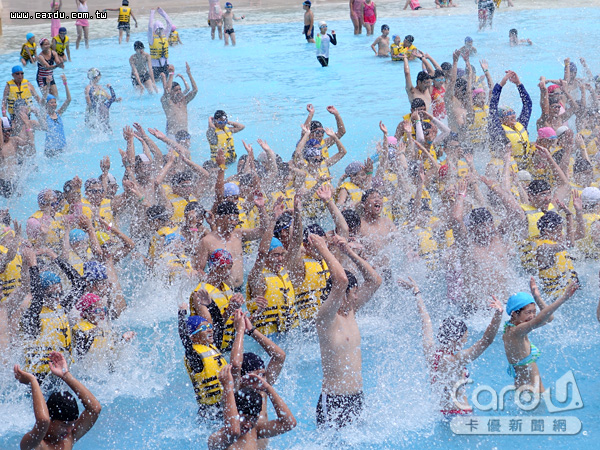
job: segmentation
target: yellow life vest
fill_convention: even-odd
[[[347,203],[349,198],[352,203],[358,203],[362,200],[363,190],[358,186],[350,181],[346,181],[339,186],[337,191],[336,200],[338,196],[339,198],[339,194],[342,189],[346,190],[348,195],[347,198]]]
[[[472,143],[477,144],[483,143],[486,141],[488,124],[489,110],[489,106],[485,104],[483,108],[475,106],[473,107],[474,115],[473,123],[469,125],[468,130],[468,134]]]
[[[176,233],[179,231],[179,226],[171,227],[164,226],[159,229],[152,237],[149,245],[148,254],[149,258],[153,259],[156,255],[156,251],[158,243],[163,237],[169,234]]]
[[[119,9],[118,22],[126,23],[130,23],[131,8],[122,6]]]
[[[4,302],[13,291],[22,284],[21,280],[22,260],[21,254],[17,253],[11,262],[9,262],[4,271],[5,272],[0,273],[0,286],[1,292],[0,299],[0,303]],[[0,252],[4,254],[8,254],[8,249],[5,247],[0,245]]]
[[[324,214],[326,210],[326,206],[323,201],[319,199],[315,192],[311,197],[305,199],[302,212],[304,217],[313,219]],[[317,183],[317,179],[309,173],[307,173],[304,183],[305,190],[310,191]],[[326,164],[322,163],[318,171],[318,177],[329,176],[329,171]]]
[[[395,56],[397,56],[404,55],[410,58],[412,55],[413,51],[417,49],[412,43],[409,47],[405,47],[403,43],[401,44],[396,46],[396,52]],[[393,46],[397,44],[392,44],[392,46]]]
[[[430,160],[420,148],[418,151],[418,156],[423,162],[423,167],[425,172],[429,171],[430,170],[434,167],[431,162]],[[437,155],[433,145],[431,145],[429,151],[435,161],[437,161]]]
[[[153,36],[153,41],[150,47],[150,51],[151,59],[158,60],[161,58],[168,58],[169,54],[169,47],[168,38],[160,37],[155,33]]]
[[[585,237],[575,242],[576,246],[578,250],[584,258],[597,260],[600,259],[600,249],[597,247],[591,234],[591,230],[592,226],[596,221],[600,220],[600,214],[592,213],[587,213],[582,215],[585,221]]]
[[[23,79],[20,86],[21,87],[17,86],[14,80],[10,80],[6,83],[9,87],[9,91],[7,99],[7,109],[10,114],[14,114],[14,104],[17,100],[21,99],[25,101],[27,105],[31,107],[33,103],[33,96],[31,91],[29,87],[29,83],[27,79]]]
[[[434,238],[431,226],[440,219],[432,217],[427,227],[422,227],[415,225],[413,229],[417,238],[417,252],[420,258],[424,260],[427,266],[430,271],[435,271],[437,266],[439,246],[437,242]],[[402,225],[407,226],[407,221]]]
[[[525,213],[528,221],[528,238],[519,244],[519,248],[521,252],[521,256],[520,257],[522,266],[524,270],[531,274],[535,273],[537,266],[535,260],[535,240],[539,238],[539,230],[537,226],[537,222],[544,214],[544,212],[529,205],[521,204],[521,207]],[[554,206],[549,203],[548,211],[553,210]]]
[[[390,47],[391,47],[391,57],[393,61],[397,61],[401,60],[402,53],[401,48],[405,48],[401,44],[397,44],[393,43]]]
[[[176,31],[171,31],[170,35],[169,36],[169,44],[171,45],[175,45],[179,43],[178,32],[178,31],[174,30]]]
[[[88,201],[86,199],[82,198],[81,203],[81,213],[85,215],[87,217],[91,219],[92,219],[93,215],[92,211],[89,205],[90,205]],[[66,203],[61,211],[56,214],[64,215],[73,214],[73,211],[71,211],[71,206],[70,204]]]
[[[324,159],[328,159],[330,157],[329,150],[329,146],[328,148],[325,144],[325,139],[322,139],[320,143],[321,147],[321,154]]]
[[[504,165],[504,160],[500,158],[494,157],[493,156],[490,160],[489,164],[497,168],[499,176],[500,174],[501,176]],[[510,168],[512,172],[517,173],[519,170],[517,165],[513,158],[511,156],[511,159]]]
[[[464,178],[468,175],[469,171],[468,165],[466,161],[461,158],[457,162],[457,171],[458,177],[463,178]]]
[[[189,202],[198,200],[194,196],[190,196],[189,199],[186,199],[172,192],[166,195],[173,207],[173,214],[171,220],[175,223],[180,224],[184,222],[185,218],[184,214],[185,208]]]
[[[85,262],[91,260],[93,256],[90,248],[87,249],[86,259],[81,258],[79,255],[72,250],[69,251],[68,260],[69,263],[82,277],[84,273],[83,267]]]
[[[29,61],[30,57],[27,51],[28,48],[32,55],[36,55],[36,51],[37,45],[34,41],[34,43],[31,43],[28,41],[22,45],[21,56],[25,61]]]
[[[57,213],[50,223],[48,234],[46,236],[46,243],[54,249],[59,249],[61,246],[64,233],[64,229],[61,222],[55,219],[61,217],[62,213]],[[29,218],[34,218],[39,220],[43,218],[44,214],[42,211],[38,210]]]
[[[555,253],[554,263],[551,267],[544,269],[538,268],[538,275],[542,284],[542,290],[546,295],[556,299],[562,295],[566,286],[570,280],[577,280],[577,276],[572,263],[572,259],[568,254],[566,250],[562,250]],[[535,242],[538,247],[544,244],[554,245],[557,242],[547,239],[537,239]]]
[[[62,306],[58,305],[55,310],[43,306],[39,316],[40,322],[40,332],[38,336],[34,341],[26,343],[25,348],[25,371],[37,374],[44,374],[50,372],[49,365],[49,359],[50,353],[54,351],[69,355],[71,351],[71,331],[67,316],[63,310]]]
[[[197,292],[204,289],[220,310],[221,316],[229,306],[230,300],[234,293],[232,289],[226,284],[223,282],[220,289],[210,284],[204,282],[200,282],[193,292]],[[225,318],[224,316],[225,322],[221,347],[221,352],[229,351],[235,338],[235,332],[233,316],[232,314],[230,318]],[[194,307],[192,295],[190,298],[190,315],[198,315]]]
[[[285,332],[297,327],[299,323],[297,312],[295,308],[295,292],[287,272],[284,268],[279,274],[275,274],[269,271],[265,268],[262,272],[266,285],[266,290],[263,297],[268,301],[268,305],[261,313],[254,316],[253,326],[257,328],[262,334],[267,335],[277,332]],[[257,306],[251,295],[251,289],[247,289],[247,306],[250,313],[252,314],[257,310]]]
[[[110,337],[106,331],[86,320],[82,319],[72,328],[74,348],[76,348],[81,345],[80,341],[83,340],[87,341],[92,340],[92,342],[88,349],[88,352],[92,352],[106,350],[110,348]]]
[[[514,129],[502,124],[502,127],[512,146],[512,155],[520,169],[526,169],[531,152],[528,133],[524,126],[521,123],[517,122]]]
[[[283,197],[283,204],[286,209],[292,210],[294,202],[295,194],[295,189],[291,188],[284,191],[278,191],[271,194],[272,198],[273,205],[279,198]]]
[[[235,149],[234,141],[233,136],[233,132],[230,131],[229,127],[225,125],[223,129],[218,128],[214,127],[214,132],[217,138],[217,143],[215,144],[210,143],[211,159],[212,161],[216,162],[217,149],[223,149],[225,156],[226,164],[230,164],[236,161],[237,157]]]
[[[324,291],[326,287],[328,278],[330,277],[330,272],[325,261],[318,261],[306,255],[303,259],[305,274],[304,279],[296,295],[295,305],[297,312],[301,319],[306,320],[310,320],[314,319],[319,308],[323,300]]]
[[[66,49],[69,42],[69,37],[65,35],[65,39],[66,40],[62,41],[59,35],[53,37],[53,41],[55,42],[55,50],[59,56],[64,56],[65,50]]]
[[[201,405],[214,405],[220,402],[223,389],[218,379],[218,375],[222,368],[226,366],[227,362],[222,355],[214,345],[207,346],[200,344],[194,344],[193,348],[202,358],[204,369],[200,373],[194,372],[185,356],[184,358],[185,365],[196,395],[197,402]]]
[[[160,255],[160,259],[164,265],[163,267],[166,267],[167,273],[168,282],[173,282],[178,276],[183,275],[184,272],[190,275],[193,273],[193,268],[192,268],[190,259],[187,255],[183,254],[177,254],[169,252],[165,252]]]
[[[100,217],[110,224],[114,222],[114,219],[110,199],[105,198],[101,201],[99,209],[99,213]],[[83,213],[90,218],[92,218],[92,212],[91,205],[88,199],[82,198],[83,209]],[[96,222],[94,226],[98,226]]]

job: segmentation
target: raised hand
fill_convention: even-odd
[[[236,309],[234,313],[234,326],[236,333],[244,333],[246,327],[245,320],[245,316],[244,312],[240,309]]]
[[[258,297],[254,297],[253,301],[254,301],[257,307],[257,312],[261,312],[265,310],[267,308],[268,304],[268,300],[266,299],[262,296],[256,296]]]
[[[304,123],[300,125],[302,126],[301,127],[303,134],[308,134],[306,133],[310,134],[310,130],[308,126],[307,127]]]
[[[266,379],[259,375],[251,373],[249,373],[242,378],[244,378],[243,383],[245,387],[249,387],[254,389],[258,391],[266,391],[270,386]]]
[[[314,114],[315,110],[313,105],[311,104],[307,104],[306,110],[307,108],[308,113],[313,114]]]
[[[200,304],[204,306],[208,306],[211,304],[212,300],[209,294],[205,289],[200,289],[202,290],[197,291],[191,295],[200,303]]]
[[[60,378],[64,377],[69,371],[68,368],[67,363],[62,353],[56,352],[51,352],[49,364],[51,372],[56,376]]]
[[[217,153],[215,159],[217,165],[221,167],[224,166],[225,166],[226,160],[225,156],[225,152],[223,148],[219,148],[217,151]]]
[[[339,114],[339,113],[336,107],[332,105],[328,106],[326,107],[328,108],[326,108],[328,112],[334,115]],[[334,34],[336,34],[333,31],[331,32]]]
[[[387,127],[384,125],[382,121],[380,121],[379,125],[380,129],[384,135],[387,135],[388,133]]]
[[[492,295],[492,300],[489,301],[489,307],[496,310],[496,313],[502,313],[504,309],[502,302],[496,299],[495,296]]]
[[[572,200],[574,208],[577,211],[581,211],[583,206],[582,207],[581,193],[575,190],[572,190]]]
[[[487,60],[483,59],[482,58],[479,62],[481,67],[484,71],[489,69],[489,66]]]
[[[222,368],[221,369],[218,374],[218,379],[222,386],[224,390],[233,389],[233,377],[231,373],[231,365],[228,364]]]
[[[336,134],[334,130],[330,128],[325,128],[324,130],[327,135],[327,136],[332,137],[332,138],[336,136]]]
[[[235,293],[230,299],[230,306],[234,306],[235,308],[239,308],[244,304],[245,300],[244,296],[240,293]]]
[[[317,195],[319,199],[326,203],[330,200],[332,199],[332,187],[328,184],[323,184],[317,189],[316,194]]]
[[[14,375],[16,380],[23,384],[30,384],[37,379],[35,377],[33,374],[21,370],[19,365],[15,365],[14,368]]]
[[[350,245],[346,239],[336,234],[335,235],[331,237],[330,242],[337,247],[345,254],[346,254],[350,251],[351,251]]]
[[[419,288],[416,282],[410,277],[408,277],[408,280],[404,280],[400,278],[397,279],[397,284],[401,287],[408,290],[418,291],[420,289]]]

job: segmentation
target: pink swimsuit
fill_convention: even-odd
[[[365,2],[364,7],[364,22],[367,23],[371,24],[375,24],[376,20],[375,9],[375,4],[372,0],[370,4],[369,4]]]
[[[353,4],[352,5],[351,15],[357,18],[361,16],[362,12],[362,6],[365,2],[365,0],[354,0]]]

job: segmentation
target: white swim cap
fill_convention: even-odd
[[[599,189],[595,187],[587,187],[582,191],[581,198],[582,202],[588,204],[596,204],[600,202],[600,189]]]
[[[90,69],[89,69],[87,74],[88,78],[89,79],[91,80],[101,75],[101,72],[96,68],[92,68]]]
[[[556,134],[557,138],[559,137],[569,130],[569,127],[565,126],[561,126],[556,130]]]
[[[530,182],[532,179],[532,175],[526,170],[521,170],[517,173],[517,177],[519,181],[524,182]]]
[[[327,23],[324,21],[320,21],[319,24],[319,28],[323,27],[327,27]]]

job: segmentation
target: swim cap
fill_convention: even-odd
[[[556,134],[557,138],[560,138],[565,132],[569,131],[569,127],[567,126],[561,126],[556,130]]]
[[[197,330],[199,326],[203,324],[204,323],[208,323],[208,320],[201,316],[196,315],[194,316],[189,316],[187,319],[187,325],[188,333],[191,334]]]
[[[88,237],[86,232],[80,229],[72,229],[69,233],[69,239],[70,243],[73,243],[85,241],[87,237]]]
[[[60,27],[59,29],[59,33],[66,33],[67,31],[68,30],[64,27]]]
[[[479,88],[472,90],[472,96],[474,97],[479,94],[481,93],[485,93],[484,89],[480,88]]]
[[[449,317],[444,319],[439,329],[437,336],[438,340],[441,344],[445,346],[451,343],[457,342],[467,331],[467,327],[465,323],[461,320],[455,317]]]
[[[90,68],[87,73],[88,79],[92,80],[93,79],[101,75],[101,72],[96,68]]]
[[[175,25],[173,25],[172,24],[171,31],[176,31],[176,29],[177,29]]]
[[[555,91],[555,90],[559,90],[562,88],[558,85],[554,84],[552,85],[550,85],[547,89],[549,94],[550,93],[551,93]]]
[[[226,265],[233,264],[233,258],[230,252],[224,249],[217,249],[209,255],[208,263],[209,267]]]
[[[123,0],[122,3],[123,6],[127,6],[129,5],[129,1],[127,0]]]
[[[304,159],[308,159],[321,157],[322,155],[321,151],[320,146],[316,145],[310,145],[307,143],[303,150],[303,155]],[[311,141],[315,141],[317,140],[313,140]]]
[[[502,106],[498,108],[498,113],[500,117],[504,117],[515,113],[513,109],[507,106]]]
[[[316,224],[309,224],[303,231],[303,241],[307,244],[310,233],[311,234],[315,234],[319,236],[324,237],[326,234],[322,227],[320,225]]]
[[[582,202],[587,204],[594,205],[600,202],[600,189],[593,187],[587,187],[582,190],[581,197]]]
[[[167,220],[171,217],[170,216],[163,205],[154,205],[149,208],[148,209],[146,213],[149,220],[153,221],[156,220]]]
[[[577,67],[575,63],[574,62],[570,62],[569,65],[571,73],[572,72],[577,72]]]
[[[545,180],[537,179],[538,180],[534,180],[528,185],[527,190],[530,195],[538,195],[545,192],[551,191],[551,187],[549,183]]]
[[[35,36],[34,33],[29,32],[28,34],[27,32],[26,39],[28,40],[34,37]]]
[[[134,50],[140,49],[144,49],[145,47],[143,43],[144,42],[138,41],[137,40],[134,44]]]
[[[213,118],[215,120],[227,120],[228,118],[227,114],[222,110],[218,110],[214,113]]]
[[[471,37],[467,36],[464,41],[466,45],[466,43],[472,43],[473,41],[473,39]]]
[[[532,176],[531,173],[526,170],[520,170],[519,172],[518,170],[517,176],[518,180],[524,182],[528,182],[532,180]]]
[[[281,232],[284,230],[290,228],[293,222],[293,216],[288,210],[280,215],[275,224],[273,233],[276,238],[280,240]]]
[[[393,147],[397,146],[397,138],[393,136],[388,136],[387,138],[387,142],[389,146],[393,146]]]
[[[363,163],[359,161],[355,161],[351,163],[345,168],[345,174],[348,176],[352,176],[357,174],[361,171],[365,169],[365,167]]]
[[[554,129],[550,127],[543,127],[539,129],[538,130],[538,138],[541,139],[556,139],[557,137],[556,133]]]
[[[179,130],[175,135],[176,142],[180,143],[187,140],[191,140],[191,136],[187,131],[183,130]],[[175,84],[174,82],[173,85]]]
[[[311,6],[311,1],[309,0],[305,0],[303,3],[303,5]]]
[[[250,352],[244,352],[243,355],[243,359],[241,369],[241,375],[243,376],[250,372],[265,369],[265,364],[261,357],[254,353]]]
[[[47,102],[53,99],[56,99],[56,97],[50,94],[48,94],[46,98],[46,102]]]
[[[83,318],[84,313],[93,306],[96,302],[102,301],[100,297],[93,293],[88,293],[81,297],[81,298],[74,307],[80,312],[80,314]]]
[[[50,41],[46,38],[42,38],[43,39],[40,39],[39,44],[40,46],[46,41]]]
[[[224,188],[224,197],[237,196],[239,196],[240,192],[239,186],[234,183],[230,182],[229,183],[225,183]]]
[[[114,175],[113,175],[109,173],[107,175],[107,182],[108,184],[117,185],[118,183]]]
[[[558,227],[562,225],[563,220],[561,216],[557,213],[553,211],[547,211],[537,222],[537,226],[540,232],[547,231],[555,231]]]
[[[24,71],[21,65],[16,65],[12,67],[12,74],[19,73],[23,73]]]
[[[225,3],[225,8],[233,8],[233,7],[232,3],[228,2]]]
[[[96,236],[98,241],[100,245],[104,245],[108,243],[110,240],[111,239],[109,234],[106,233],[101,231],[96,231]]]
[[[235,401],[238,412],[243,415],[250,417],[254,417],[258,418],[262,410],[262,402],[263,402],[261,394],[254,389],[245,387],[235,392]]]
[[[411,43],[415,42],[414,41],[414,37],[412,35],[409,35],[405,36],[404,40],[406,40],[410,42]]]
[[[320,21],[319,24],[319,28],[326,27],[327,27],[327,23],[324,21]]]
[[[270,246],[269,249],[269,253],[275,249],[279,247],[283,247],[283,245],[280,240],[274,237],[271,240]]]
[[[514,312],[519,310],[532,303],[536,303],[533,297],[530,293],[520,292],[510,296],[506,305],[506,311],[509,316]]]
[[[53,392],[46,401],[50,418],[52,420],[56,420],[64,422],[72,422],[77,420],[79,416],[79,409],[75,398],[68,392]]]
[[[163,244],[168,245],[172,243],[177,240],[181,241],[179,242],[184,242],[185,240],[183,236],[177,233],[172,233],[165,235]]]
[[[457,68],[457,81],[463,77],[464,77],[466,73],[465,69],[459,68]]]
[[[7,130],[12,128],[12,125],[10,119],[7,117],[3,117],[1,118],[2,122],[2,126],[3,130]]]
[[[42,288],[46,289],[51,286],[55,284],[60,284],[61,280],[59,276],[55,273],[50,271],[44,271],[39,274]]]
[[[87,281],[91,282],[105,280],[107,279],[107,269],[105,265],[97,261],[88,261],[84,263],[83,269],[84,273],[84,277]]]

